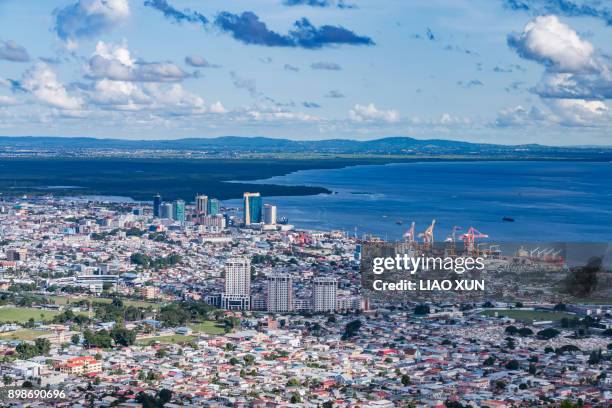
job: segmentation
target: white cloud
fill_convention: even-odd
[[[353,120],[358,122],[377,121],[382,121],[391,123],[399,121],[399,113],[395,110],[380,110],[372,103],[366,105],[362,105],[356,104],[353,109],[349,110],[349,118]]]
[[[612,126],[612,112],[604,102],[600,101],[589,101],[577,99],[551,99],[546,101],[553,113],[557,115],[561,124],[567,126],[581,126],[585,127],[608,126]]]
[[[130,15],[129,0],[79,0],[76,2],[54,11],[55,21],[54,30],[61,39],[73,46],[78,38],[92,38],[113,28],[127,19]]]
[[[9,96],[1,95],[0,96],[0,107],[9,106],[13,106],[19,104],[19,102],[14,98]]]
[[[50,106],[61,109],[74,110],[82,108],[82,100],[77,97],[69,95],[65,87],[57,78],[55,72],[44,63],[39,63],[24,73],[21,84],[24,89],[31,93],[42,102]]]
[[[27,62],[31,59],[26,49],[22,46],[18,44],[13,41],[0,41],[0,60],[6,60],[14,62]]]
[[[542,79],[533,90],[543,98],[584,99],[602,99],[612,98],[612,65],[610,58],[599,54],[591,43],[582,39],[573,29],[559,21],[556,16],[541,16],[528,23],[521,34],[511,34],[508,38],[509,45],[515,49],[521,57],[535,61],[544,65],[546,69]]]
[[[169,62],[146,62],[133,59],[126,44],[118,45],[108,44],[102,41],[98,41],[95,52],[86,65],[86,77],[93,79],[108,79],[120,81],[151,82],[176,82],[181,81],[190,75],[174,64]]]
[[[570,72],[583,72],[592,70],[597,66],[594,57],[594,46],[587,41],[582,40],[576,32],[568,26],[564,24],[555,16],[540,16],[529,22],[520,34],[511,34],[508,38],[508,43],[524,58],[533,60],[546,65],[551,71]]]

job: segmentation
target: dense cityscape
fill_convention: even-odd
[[[62,391],[60,398],[3,399],[8,406],[145,406],[320,406],[324,407],[463,406],[607,406],[612,399],[610,372],[612,322],[610,305],[490,300],[483,302],[443,301],[393,303],[364,297],[360,286],[359,258],[364,239],[342,231],[309,231],[297,229],[258,193],[244,193],[242,208],[227,208],[217,199],[200,194],[189,204],[182,200],[165,201],[157,194],[150,204],[95,201],[42,196],[5,198],[0,204],[0,320],[1,377],[5,388]]]

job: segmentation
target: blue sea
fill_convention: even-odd
[[[265,197],[263,201],[278,205],[278,215],[287,217],[298,228],[321,230],[339,229],[360,235],[371,234],[391,240],[400,239],[412,221],[416,221],[416,231],[421,232],[436,218],[436,241],[444,240],[456,225],[464,231],[472,226],[496,241],[528,242],[545,241],[612,242],[612,163],[570,162],[522,162],[431,162],[359,166],[330,170],[307,170],[259,181],[271,184],[320,186],[332,190],[332,194],[296,197]],[[227,205],[240,206],[240,200],[228,200]],[[503,216],[513,218],[514,222],[502,221]]]

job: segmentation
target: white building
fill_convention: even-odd
[[[276,224],[277,216],[277,207],[274,205],[269,204],[265,204],[264,207],[264,224],[269,225],[274,225]]]
[[[251,279],[250,268],[251,270],[250,260],[246,258],[234,258],[227,261],[225,265],[225,292],[222,296],[221,302],[223,308],[234,310],[246,310],[250,309],[250,301]]]
[[[312,307],[314,312],[331,312],[336,310],[337,304],[337,279],[330,277],[317,277],[313,279],[312,296]]]
[[[289,274],[283,273],[274,273],[267,276],[267,310],[270,312],[288,312],[293,310],[293,283],[292,278]]]

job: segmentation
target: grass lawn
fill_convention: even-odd
[[[504,316],[526,323],[532,323],[535,321],[558,321],[565,317],[571,318],[576,316],[564,312],[550,311],[552,312],[544,311],[521,310],[511,309],[506,310],[487,310],[482,312],[483,315],[490,316],[494,316],[497,311],[498,316]]]
[[[214,335],[225,334],[224,328],[216,325],[217,321],[203,321],[205,322],[188,324],[188,326],[195,332],[206,333],[204,334]]]
[[[22,329],[16,331],[4,333],[0,333],[0,340],[4,341],[9,340],[26,340],[30,341],[45,335],[51,334],[53,332],[47,331],[27,329]]]
[[[186,342],[189,342],[196,338],[196,336],[190,335],[185,335],[173,334],[175,335],[162,336],[145,339],[137,341],[137,345],[143,345],[147,346],[157,342],[158,343],[174,344]]]
[[[70,303],[75,303],[84,300],[88,300],[94,303],[111,303],[112,299],[108,298],[91,296],[70,296],[72,297],[64,296],[50,296],[49,298],[53,300],[57,305],[64,305],[68,304],[68,300],[70,300]],[[122,300],[125,305],[145,308],[150,307],[154,309],[159,309],[161,306],[161,304],[142,300],[122,299]]]
[[[2,307],[0,310],[0,323],[7,322],[15,322],[23,323],[27,322],[32,317],[35,321],[48,320],[52,319],[56,315],[60,313],[56,311],[40,310],[42,309],[30,308],[6,307]]]

